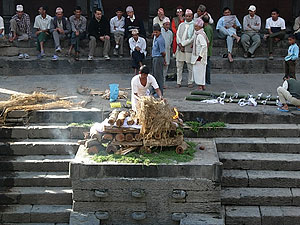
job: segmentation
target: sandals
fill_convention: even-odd
[[[282,108],[277,108],[278,111],[284,112],[288,112],[290,111]]]

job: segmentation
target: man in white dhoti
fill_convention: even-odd
[[[163,27],[161,31],[163,37],[165,41],[165,54],[166,52],[165,61],[167,63],[165,63],[163,71],[164,81],[167,76],[168,69],[170,62],[171,51],[171,47],[173,40],[173,34],[171,30],[170,29],[170,20],[168,17],[165,17],[164,21],[163,19]],[[164,83],[164,87],[165,89],[165,85]]]
[[[195,29],[195,37],[193,45],[193,50],[192,55],[191,62],[193,66],[193,77],[195,82],[198,86],[199,91],[200,90],[205,90],[205,79],[206,71],[207,59],[208,47],[209,41],[204,31],[203,27],[204,23],[202,19],[201,18],[197,18],[194,25]]]
[[[193,86],[193,78],[191,61],[192,51],[192,46],[195,34],[194,33],[194,27],[193,14],[192,10],[188,9],[187,9],[185,13],[185,22],[181,23],[178,28],[176,36],[177,40],[176,62],[177,70],[177,86],[181,88],[182,77],[182,73],[184,65],[184,62],[186,62],[188,69],[188,85],[191,89]]]

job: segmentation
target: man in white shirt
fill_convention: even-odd
[[[149,68],[145,65],[143,65],[140,69],[139,74],[133,77],[131,81],[131,91],[132,89],[131,97],[132,109],[136,111],[137,111],[137,104],[140,97],[145,96],[149,96],[150,92],[149,88],[153,88],[160,99],[164,98],[163,97],[158,84],[154,76],[150,75],[149,72]]]
[[[0,15],[0,38],[3,38],[5,33],[4,32],[4,22],[2,17]]]
[[[171,30],[170,29],[170,20],[168,17],[164,17],[166,18],[163,21],[163,28],[161,29],[161,33],[165,41],[165,50],[166,54],[165,59],[166,63],[164,66],[163,74],[164,78],[164,80],[167,76],[168,68],[170,63],[171,51],[171,47],[173,40],[173,34]]]
[[[44,47],[44,43],[48,40],[50,36],[50,31],[49,33],[52,17],[46,14],[48,9],[46,6],[41,6],[38,11],[40,15],[36,16],[34,24],[34,29],[36,29],[37,43],[37,48],[40,52],[40,55],[39,53],[38,58],[41,58],[45,56]]]
[[[157,23],[158,24],[162,27],[163,27],[163,21],[166,17],[164,11],[164,9],[163,8],[159,8],[157,14],[157,15],[153,20],[153,25]]]
[[[260,46],[261,42],[261,38],[260,37],[259,32],[261,28],[261,19],[260,17],[256,15],[256,8],[253,4],[248,8],[249,14],[244,17],[243,22],[243,28],[244,32],[242,36],[241,37],[241,42],[245,52],[244,55],[245,58],[249,57],[254,58],[254,54],[256,49]],[[252,45],[251,43],[252,40]]]
[[[272,10],[271,11],[271,17],[266,20],[266,27],[268,34],[264,35],[264,39],[268,41],[268,47],[269,55],[269,59],[272,60],[274,59],[273,54],[273,44],[274,42],[278,42],[284,38],[285,34],[286,27],[285,25],[285,21],[283,18],[279,17],[279,11],[278,9],[274,9]]]
[[[121,8],[118,8],[116,11],[116,16],[111,19],[110,22],[110,28],[111,32],[114,36],[115,43],[116,43],[113,54],[116,56],[123,57],[123,46],[125,27],[124,29],[125,23],[125,17],[123,16],[123,12]]]
[[[144,58],[145,58],[147,54],[146,49],[146,42],[144,38],[139,36],[139,32],[137,29],[133,29],[132,32],[132,36],[129,40],[130,53],[132,58],[132,68],[136,69],[135,70],[135,74],[137,74],[137,70],[143,65],[142,62]]]

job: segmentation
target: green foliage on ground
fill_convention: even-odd
[[[189,121],[184,123],[189,126],[191,131],[196,132],[194,133],[198,133],[199,129],[202,128],[206,129],[207,130],[209,129],[224,128],[226,127],[226,124],[225,123],[220,121],[212,122],[204,124],[200,123],[196,121]]]
[[[76,123],[71,123],[67,126],[72,127],[78,127],[89,128],[93,126],[95,122],[90,120],[86,121],[84,121]]]
[[[101,152],[97,155],[93,156],[93,160],[99,163],[106,162],[128,163],[133,164],[142,164],[147,166],[151,165],[166,164],[185,162],[189,162],[193,160],[196,150],[196,144],[192,142],[187,142],[188,147],[183,154],[177,154],[175,151],[175,147],[162,148],[158,148],[152,149],[152,153],[149,154],[141,152],[133,152],[128,154],[124,156],[115,154],[108,155],[104,152]]]

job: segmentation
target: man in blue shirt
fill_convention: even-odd
[[[295,71],[296,67],[296,60],[298,59],[299,53],[299,48],[297,44],[296,43],[296,38],[293,34],[288,37],[288,41],[290,45],[288,50],[288,54],[285,58],[285,76],[289,76],[292,78],[296,79]]]
[[[165,49],[165,41],[161,33],[161,28],[159,24],[154,24],[153,29],[153,35],[154,37],[152,50],[153,66],[153,75],[156,79],[157,81],[162,94],[163,94],[164,77],[163,76],[163,68],[166,63],[165,56],[166,56]]]

